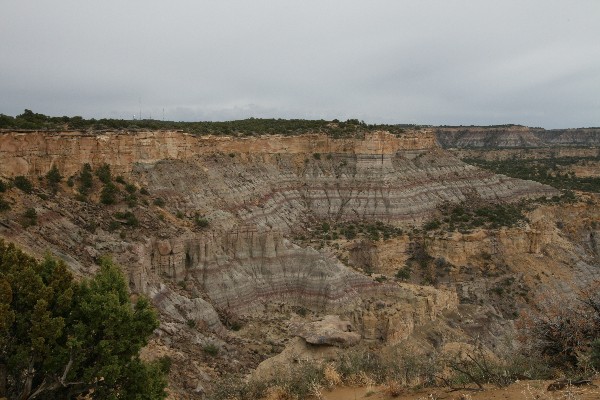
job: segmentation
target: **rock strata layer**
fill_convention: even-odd
[[[274,307],[293,306],[302,307],[322,312],[342,310],[355,304],[361,291],[368,291],[375,285],[373,281],[347,268],[336,259],[310,248],[302,248],[291,243],[278,232],[272,231],[245,230],[229,233],[223,236],[208,234],[195,237],[153,241],[150,271],[145,271],[145,276],[141,281],[151,280],[153,276],[160,276],[179,281],[192,279],[215,307],[237,313],[246,313],[252,311],[266,311]]]
[[[365,133],[363,138],[335,139],[319,134],[296,136],[271,136],[244,138],[195,136],[175,131],[88,134],[79,132],[54,133],[40,132],[4,132],[0,134],[0,176],[41,176],[56,164],[64,177],[76,176],[85,162],[94,168],[107,162],[113,171],[165,201],[164,209],[191,220],[199,214],[209,222],[206,230],[190,227],[166,234],[151,231],[145,246],[136,245],[135,258],[123,257],[135,289],[177,303],[173,294],[165,295],[159,284],[164,278],[177,282],[192,281],[205,299],[218,309],[244,313],[284,304],[326,312],[353,308],[361,294],[367,294],[377,285],[371,280],[349,269],[333,256],[322,251],[297,246],[288,239],[310,228],[309,221],[379,220],[396,225],[418,224],[425,219],[443,202],[462,202],[474,195],[491,201],[507,201],[555,194],[556,190],[540,184],[493,174],[463,163],[438,146],[433,131],[411,132],[398,136],[385,132]],[[201,319],[212,328],[218,326],[212,309],[201,315],[192,315],[189,311],[174,313],[174,319]]]
[[[468,149],[485,148],[489,149],[512,148],[541,148],[562,146],[563,147],[581,147],[600,146],[600,128],[557,129],[547,130],[540,128],[533,128],[516,125],[480,127],[475,126],[471,127],[440,127],[434,129],[436,137],[441,146],[445,148],[463,148]]]

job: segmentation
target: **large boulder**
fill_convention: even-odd
[[[345,320],[341,320],[339,316],[335,315],[329,315],[318,321],[300,325],[295,327],[295,331],[296,335],[302,337],[307,343],[315,345],[325,345],[343,347],[350,347],[355,345],[361,340],[361,335],[353,330],[351,322]]]

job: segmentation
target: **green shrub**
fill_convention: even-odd
[[[60,183],[63,178],[60,173],[56,165],[53,165],[49,172],[46,175],[46,179],[51,190],[53,194],[56,194],[59,188]]]
[[[108,230],[109,232],[113,232],[119,228],[122,225],[117,221],[114,220],[110,222],[108,226]]]
[[[426,231],[438,229],[441,225],[441,222],[438,220],[432,220],[424,225],[423,227]]]
[[[86,163],[83,166],[78,178],[79,180],[78,190],[80,194],[84,197],[88,195],[90,191],[93,187],[93,179],[92,170],[90,164]]]
[[[29,208],[24,212],[23,217],[22,226],[27,227],[32,226],[37,224],[37,213],[35,209],[33,208]]]
[[[196,215],[195,220],[195,224],[200,228],[207,228],[209,225],[209,220],[204,217],[202,217],[198,215]]]
[[[161,207],[161,208],[165,206],[166,203],[164,199],[160,198],[156,198],[153,200],[153,204],[156,206]]]
[[[139,225],[139,222],[136,216],[130,211],[126,211],[128,212],[119,212],[115,213],[115,218],[122,220],[124,224],[131,227],[135,227]]]
[[[423,242],[416,241],[418,242],[411,242],[409,246],[409,252],[410,256],[409,260],[416,262],[423,270],[428,266],[429,262],[433,260],[433,258],[428,252],[426,244]]]
[[[527,220],[524,213],[529,207],[527,203],[523,202],[512,204],[492,203],[486,202],[480,199],[473,199],[468,202],[477,204],[468,204],[465,202],[459,204],[445,203],[438,207],[442,215],[442,220],[434,219],[428,222],[423,225],[424,230],[433,230],[442,227],[448,231],[453,231],[457,229],[461,232],[468,232],[474,228],[497,229],[503,227],[510,227],[515,226]]]
[[[342,232],[343,235],[349,240],[353,239],[357,236],[356,231],[356,229],[354,225],[349,225],[345,227],[345,228]]]
[[[9,203],[0,196],[0,212],[7,211],[11,208]]]
[[[125,185],[125,189],[128,193],[132,194],[136,192],[137,190],[137,188],[132,184],[127,184]]]
[[[516,178],[536,181],[564,190],[577,190],[600,193],[600,177],[577,177],[572,174],[562,172],[561,167],[577,164],[582,161],[598,161],[598,157],[562,157],[560,158],[536,159],[513,159],[489,161],[482,159],[466,158],[462,161],[501,174]],[[563,201],[573,201],[575,197],[567,193]]]
[[[96,174],[100,181],[106,184],[110,183],[112,180],[112,178],[110,166],[106,163],[104,163],[96,170]]]
[[[30,180],[24,176],[17,176],[13,179],[13,183],[15,187],[28,194],[32,193],[33,190],[33,186]]]
[[[4,181],[0,179],[0,193],[4,192],[8,189],[8,185]]]
[[[100,199],[101,202],[106,205],[110,205],[115,204],[117,200],[117,196],[119,192],[117,187],[113,183],[109,181],[109,182],[105,184],[101,192]]]
[[[590,363],[593,368],[597,371],[600,370],[600,338],[596,338],[591,344],[591,348]]]
[[[0,355],[5,368],[2,386],[3,396],[10,399],[23,398],[62,399],[81,397],[100,399],[162,399],[166,397],[164,390],[167,385],[168,359],[146,363],[139,359],[139,353],[159,324],[155,312],[147,299],[141,297],[132,305],[126,282],[119,268],[106,259],[101,260],[99,272],[91,279],[75,280],[65,264],[48,256],[41,262],[0,240],[0,281],[2,328]],[[65,375],[69,372],[69,378],[59,383],[60,376]]]
[[[93,186],[93,182],[92,169],[89,163],[85,163],[82,167],[81,174],[80,172],[79,179],[80,183],[78,189],[81,194],[85,196],[89,193]]]
[[[400,280],[406,281],[410,279],[411,275],[411,271],[410,267],[406,266],[397,271],[395,275],[396,278]]]
[[[202,346],[203,350],[206,354],[207,354],[214,357],[214,356],[218,355],[219,351],[219,348],[215,345],[211,343],[209,343]]]
[[[137,200],[138,200],[137,196],[134,194],[128,194],[130,195],[126,196],[125,200],[130,208],[134,208],[137,204]]]
[[[175,129],[198,135],[222,135],[255,136],[278,133],[284,135],[295,135],[319,132],[337,138],[353,137],[364,138],[364,133],[372,131],[385,130],[398,136],[408,129],[414,129],[416,125],[408,124],[395,124],[391,125],[379,124],[366,124],[356,119],[350,119],[346,122],[337,121],[293,119],[288,120],[276,118],[250,118],[242,120],[217,122],[192,122],[148,120],[100,119],[85,119],[80,116],[74,116],[52,117],[26,110],[27,112],[15,117],[0,114],[0,127],[27,129],[73,129],[81,130],[92,129],[126,129],[130,130],[147,129],[155,130],[160,129]]]

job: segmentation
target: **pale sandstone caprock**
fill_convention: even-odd
[[[56,165],[64,176],[70,176],[79,172],[83,163],[90,163],[94,168],[104,163],[109,163],[116,174],[128,174],[137,163],[152,163],[162,160],[189,160],[201,155],[217,153],[264,154],[325,154],[329,153],[352,154],[368,154],[389,155],[401,150],[430,149],[436,146],[435,138],[431,133],[409,134],[399,137],[383,132],[366,133],[364,139],[332,139],[323,134],[308,134],[300,136],[280,136],[276,135],[246,138],[239,138],[216,136],[196,136],[177,131],[109,132],[100,133],[70,132],[20,132],[2,131],[0,135],[0,176],[9,177],[20,175],[32,176],[43,175]]]

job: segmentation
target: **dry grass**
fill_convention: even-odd
[[[583,398],[581,395],[581,389],[570,385],[564,389],[559,391],[552,392],[547,390],[546,386],[539,386],[535,387],[529,384],[525,388],[522,392],[524,400],[536,400],[540,399],[549,400],[579,400]]]
[[[358,372],[351,375],[346,379],[346,383],[352,386],[373,386],[376,384],[375,380],[370,377],[367,373],[363,371]]]
[[[315,381],[313,381],[312,383],[311,381],[309,392],[312,397],[317,400],[321,400],[323,399],[322,388],[323,390],[322,385]]]
[[[266,391],[264,398],[264,400],[296,400],[298,396],[292,396],[286,388],[281,386],[270,386]]]
[[[342,382],[342,378],[336,368],[331,362],[325,365],[323,373],[324,373],[324,382],[326,387],[330,389],[341,384]]]
[[[392,397],[396,397],[404,393],[403,385],[398,381],[396,380],[391,379],[386,382],[386,383],[383,388],[383,392],[388,396]]]
[[[420,397],[416,400],[438,400],[439,398],[434,394],[430,394],[429,395],[422,397]]]

